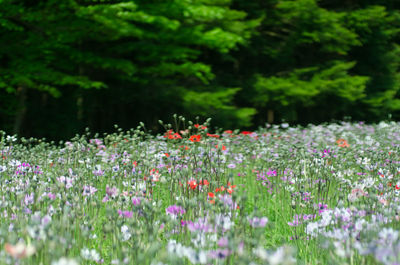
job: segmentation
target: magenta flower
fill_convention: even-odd
[[[47,195],[49,199],[53,200],[56,199],[56,195],[51,193],[48,193]]]
[[[132,200],[133,205],[137,206],[140,205],[141,201],[141,198],[137,197],[133,197]]]
[[[126,211],[118,210],[119,217],[120,216],[126,218],[132,218],[133,216],[133,212],[131,211]]]

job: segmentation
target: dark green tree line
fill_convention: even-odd
[[[124,1],[64,0],[58,1],[2,0],[0,5],[0,124],[6,131],[31,136],[45,136],[53,139],[70,137],[87,126],[96,131],[108,131],[114,123],[130,129],[142,120],[153,129],[159,119],[168,120],[174,112],[192,116],[213,117],[215,125],[227,127],[245,127],[261,125],[267,122],[279,122],[283,119],[295,123],[321,122],[351,116],[357,120],[375,121],[386,118],[389,113],[400,119],[399,38],[400,21],[399,2],[395,1],[275,0],[166,0],[160,1],[142,0]]]

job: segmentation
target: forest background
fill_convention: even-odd
[[[0,128],[9,133],[57,140],[70,138],[87,127],[96,132],[114,131],[114,123],[125,129],[136,127],[141,120],[154,132],[161,130],[157,120],[170,121],[173,113],[184,114],[188,119],[197,116],[204,118],[213,117],[212,124],[227,129],[253,129],[266,123],[278,123],[285,121],[294,124],[320,123],[350,118],[359,121],[374,122],[387,119],[400,120],[400,1],[394,0],[140,0],[121,1],[93,0],[0,0]]]

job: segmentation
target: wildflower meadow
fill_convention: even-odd
[[[93,264],[272,264],[400,264],[400,123],[388,121],[374,124],[344,122],[292,127],[288,124],[266,126],[255,131],[222,130],[213,128],[210,119],[204,122],[191,122],[175,116],[173,124],[163,124],[166,133],[152,135],[143,123],[135,129],[124,131],[116,126],[115,133],[100,135],[87,132],[68,141],[55,143],[40,139],[17,138],[4,132],[0,133],[0,264],[86,265]]]

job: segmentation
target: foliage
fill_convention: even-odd
[[[182,0],[149,1],[141,0],[64,0],[60,1],[2,0],[0,6],[0,125],[8,131],[25,135],[47,137],[54,139],[69,137],[88,126],[97,131],[109,131],[115,122],[128,129],[143,120],[154,130],[158,130],[157,120],[166,119],[173,113],[184,113],[206,117],[212,115],[218,126],[233,127],[257,126],[267,121],[266,113],[275,113],[274,123],[284,120],[296,123],[322,122],[350,116],[358,120],[374,121],[387,118],[390,113],[395,118],[400,118],[399,77],[400,57],[399,36],[400,20],[400,7],[397,1],[281,0],[196,0],[192,1]],[[65,124],[64,130],[57,129],[56,123]]]

